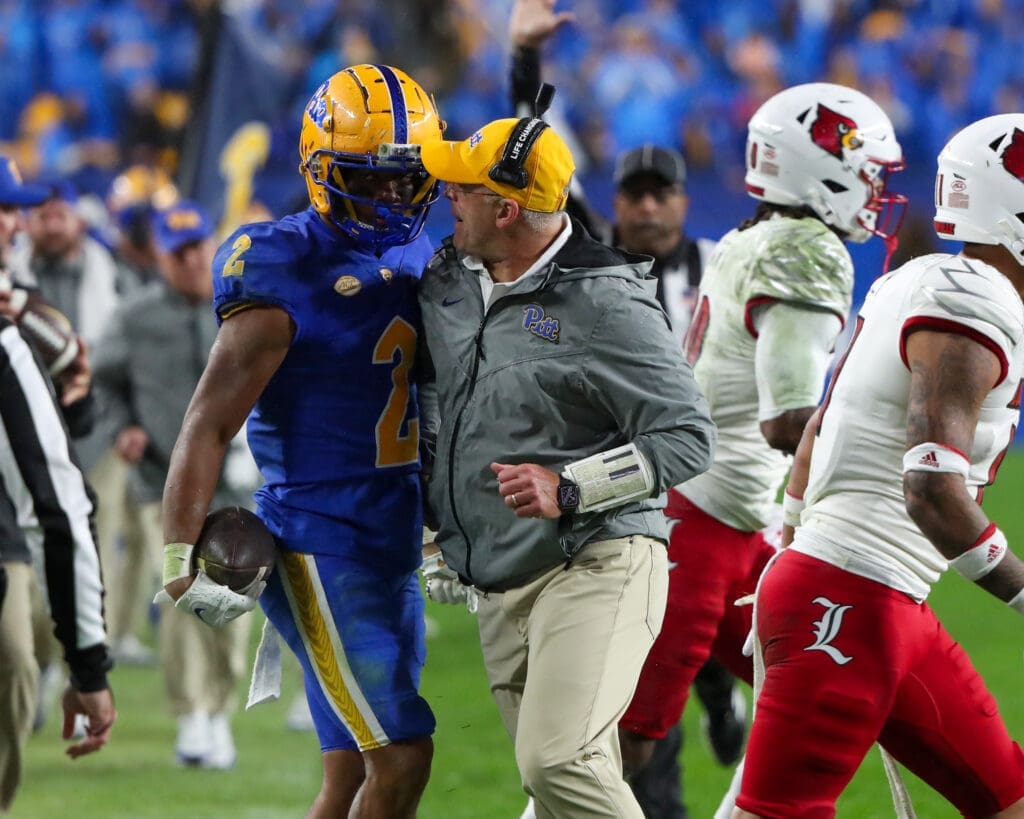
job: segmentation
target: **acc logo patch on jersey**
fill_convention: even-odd
[[[863,143],[857,133],[857,124],[851,119],[819,103],[817,110],[817,116],[810,129],[810,135],[813,142],[824,150],[837,158],[841,159],[844,148],[851,150],[861,147]]]
[[[351,297],[356,295],[362,290],[362,282],[357,278],[350,275],[345,275],[338,278],[332,288],[340,295],[346,297]]]

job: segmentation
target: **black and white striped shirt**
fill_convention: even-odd
[[[107,688],[106,673],[110,666],[106,650],[101,573],[93,522],[93,498],[72,450],[51,381],[32,350],[12,321],[0,316],[0,514],[14,514],[14,522],[24,535],[33,558],[42,562],[56,635],[63,644],[75,687],[84,692]]]

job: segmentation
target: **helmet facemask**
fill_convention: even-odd
[[[905,166],[903,160],[891,161],[868,159],[863,164],[859,172],[860,177],[871,191],[870,198],[856,214],[856,228],[848,234],[851,241],[860,242],[866,241],[872,236],[876,236],[882,240],[886,247],[886,256],[883,265],[883,272],[888,269],[888,264],[898,245],[898,233],[905,217],[908,200],[906,196],[888,190],[888,182],[890,174],[903,170]]]
[[[328,217],[335,226],[358,241],[373,244],[377,251],[410,242],[420,234],[431,206],[439,198],[440,184],[428,174],[419,159],[420,145],[398,145],[389,143],[380,145],[377,157],[324,150],[315,151],[308,161],[311,180],[324,190],[328,204]],[[384,185],[394,191],[394,201],[387,201],[373,190],[381,190]],[[374,176],[379,177],[379,182],[370,181]]]

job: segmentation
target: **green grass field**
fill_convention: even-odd
[[[73,762],[64,757],[56,715],[29,744],[23,786],[10,816],[25,819],[190,819],[212,817],[267,819],[302,816],[320,783],[319,755],[314,735],[287,731],[284,718],[290,698],[298,690],[298,667],[291,663],[282,700],[237,715],[234,724],[240,762],[232,772],[211,772],[177,768],[173,763],[174,722],[166,711],[161,679],[156,670],[116,669],[112,678],[120,715],[110,743],[101,753]],[[487,693],[473,617],[462,609],[430,605],[427,612],[439,625],[439,635],[431,639],[423,688],[438,717],[433,774],[418,815],[427,819],[517,819],[524,803],[510,745]],[[965,645],[995,695],[1014,737],[1024,737],[1024,700],[1022,696],[1024,629],[1019,615],[956,576],[946,576],[931,599],[952,634]],[[700,737],[697,705],[686,713],[685,782],[688,807],[694,819],[710,817],[732,773],[714,764]],[[1012,453],[1001,470],[1000,483],[986,494],[986,510],[1000,523],[1018,554],[1024,554],[1024,517],[1020,513],[1024,491],[1024,454]],[[839,818],[860,819],[894,815],[878,753],[872,752],[838,805]],[[958,814],[922,784],[907,775],[918,815],[923,819],[944,819]]]

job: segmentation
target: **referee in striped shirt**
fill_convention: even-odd
[[[21,778],[21,750],[31,732],[38,684],[38,671],[33,650],[30,592],[33,581],[32,556],[42,561],[56,636],[63,645],[71,680],[62,698],[64,739],[71,739],[77,714],[86,717],[85,736],[66,750],[73,759],[100,749],[107,742],[116,714],[107,676],[110,666],[103,618],[101,573],[94,535],[92,494],[77,463],[53,384],[38,357],[15,324],[0,310],[0,569],[6,576],[6,591],[0,599],[0,814],[9,809]],[[39,191],[22,183],[12,163],[0,157],[0,254],[8,247],[21,208],[39,202]]]

